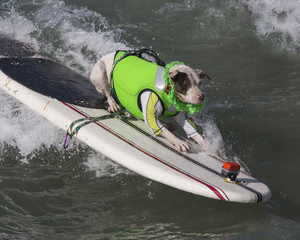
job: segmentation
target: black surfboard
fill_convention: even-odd
[[[0,69],[7,75],[14,80],[36,92],[62,101],[80,106],[92,108],[106,108],[106,98],[98,92],[89,80],[89,79],[83,76],[71,69],[62,65],[37,55],[32,49],[17,41],[11,39],[3,35],[0,35]]]

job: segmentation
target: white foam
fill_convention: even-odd
[[[164,5],[157,10],[157,12],[161,14],[167,12],[175,13],[178,12],[182,12],[192,10],[196,7],[197,1],[191,0],[193,1],[186,1],[175,3],[177,2],[172,2],[164,4]]]
[[[2,91],[0,91],[0,99],[1,103],[0,108],[0,133],[0,144],[2,145],[5,143],[11,146],[19,148],[20,153],[23,157],[26,161],[28,155],[32,153],[43,146],[48,148],[52,145],[57,145],[62,143],[63,133],[56,128],[55,126],[32,111]]]
[[[17,39],[25,42],[29,44],[38,51],[38,45],[37,40],[31,37],[30,38],[30,34],[37,30],[33,22],[20,15],[12,8],[9,14],[8,13],[4,19],[4,17],[0,17],[0,32],[4,33],[4,34],[8,35],[14,39]]]
[[[222,136],[213,118],[206,114],[202,113],[201,114],[197,114],[194,118],[195,123],[201,127],[203,131],[203,134],[202,134],[206,141],[208,146],[207,153],[214,155],[218,155],[223,152],[224,152],[224,144]]]
[[[244,3],[251,12],[256,28],[257,33],[260,37],[264,39],[268,39],[275,43],[276,45],[288,50],[299,50],[300,46],[300,2],[297,0],[286,0],[282,1],[278,0],[245,0]]]
[[[90,170],[88,171],[92,171],[95,173],[96,177],[105,177],[110,176],[108,177],[113,177],[120,174],[124,174],[129,175],[134,173],[132,172],[118,164],[108,159],[104,156],[99,153],[93,152],[88,156],[86,163],[85,161],[84,165]]]
[[[83,8],[77,9],[65,5],[64,1],[58,1],[48,0],[42,7],[35,17],[36,25],[47,34],[47,32],[54,32],[56,39],[52,39],[48,43],[46,38],[45,40],[48,45],[45,50],[50,52],[54,51],[53,55],[62,63],[79,71],[88,76],[94,64],[102,56],[118,49],[128,49],[125,44],[121,43],[116,40],[120,30],[117,29],[109,30],[108,24],[105,19],[98,13]],[[54,48],[53,43],[62,41],[62,45],[57,44]]]

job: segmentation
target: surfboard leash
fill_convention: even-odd
[[[70,125],[67,130],[65,139],[63,144],[63,148],[66,149],[69,147],[69,144],[72,139],[72,137],[78,133],[81,128],[91,123],[97,122],[103,120],[109,119],[113,119],[113,118],[122,120],[135,119],[135,118],[133,115],[126,111],[121,111],[123,112],[114,113],[101,116],[97,117],[89,117],[83,118],[73,121]],[[75,128],[73,127],[76,125],[77,125]]]

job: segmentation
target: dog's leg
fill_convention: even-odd
[[[202,151],[206,151],[208,148],[207,144],[203,138],[200,134],[196,134],[196,135],[192,137],[193,140],[198,143],[199,146]]]
[[[178,128],[176,126],[170,123],[162,122],[161,122],[164,127],[171,132],[173,132]]]
[[[108,57],[104,57],[98,61],[95,65],[90,76],[90,79],[92,83],[95,87],[97,91],[103,94],[107,97],[107,101],[109,105],[108,111],[111,112],[119,112],[121,109],[119,105],[117,104],[113,98],[110,93],[108,75],[107,71],[108,67],[109,66],[106,65],[111,63],[107,63]]]
[[[189,143],[183,140],[181,140],[168,130],[166,129],[164,129],[161,133],[160,135],[167,139],[171,144],[177,148],[177,150],[184,152],[188,151],[190,148]]]

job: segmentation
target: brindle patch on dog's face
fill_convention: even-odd
[[[186,94],[188,90],[192,85],[191,82],[188,77],[186,73],[180,72],[179,72],[172,78],[173,84],[173,86],[176,92],[181,94],[186,95]]]

